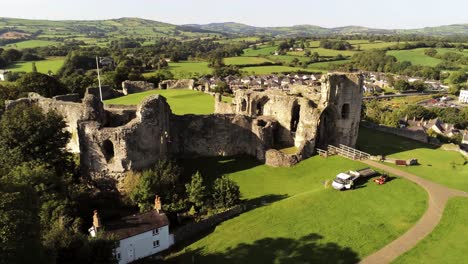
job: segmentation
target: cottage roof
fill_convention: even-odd
[[[167,217],[164,213],[159,213],[155,210],[151,210],[151,211],[125,217],[117,221],[106,223],[104,225],[106,232],[115,236],[115,238],[119,240],[137,235],[151,230],[169,225],[169,221]]]

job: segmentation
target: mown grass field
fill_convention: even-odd
[[[281,66],[258,66],[254,67],[247,67],[241,68],[241,70],[248,73],[249,74],[255,74],[259,75],[276,73],[289,72],[295,72],[299,71],[304,72],[313,72],[313,70],[300,68],[299,67]]]
[[[419,187],[408,181],[397,178],[382,187],[369,181],[353,191],[340,192],[323,186],[323,182],[334,178],[337,173],[352,169],[358,169],[364,166],[360,163],[338,157],[333,157],[326,159],[316,156],[306,160],[291,168],[272,168],[246,158],[232,158],[193,160],[186,163],[186,168],[193,172],[199,170],[208,181],[225,174],[238,183],[240,187],[242,198],[247,200],[247,205],[255,204],[257,207],[217,226],[212,233],[169,257],[176,262],[183,263],[194,261],[199,263],[356,263],[365,256],[377,250],[402,234],[417,221],[426,208],[426,193]]]
[[[229,57],[224,59],[224,63],[227,65],[237,65],[256,64],[260,64],[268,62],[272,62],[271,60],[261,57],[248,57],[242,56],[240,57]]]
[[[105,104],[135,105],[137,105],[150,95],[158,94],[164,96],[170,106],[173,113],[178,115],[191,114],[212,114],[214,111],[214,97],[204,93],[186,89],[171,89],[169,90],[154,90],[133,94],[109,100],[104,101]]]
[[[31,48],[41,47],[50,46],[54,46],[59,44],[59,42],[44,40],[25,40],[27,41],[23,41],[6,45],[5,47],[10,48],[20,49]]]
[[[404,159],[417,158],[420,165],[416,166],[398,167],[400,169],[414,174],[421,177],[446,186],[464,191],[468,191],[468,160],[459,153],[454,151],[441,150],[425,144],[393,135],[363,128],[361,128],[358,141],[358,147],[362,150],[371,154],[378,155],[383,154],[393,158]]]
[[[198,73],[199,77],[200,76],[212,73],[212,69],[208,67],[208,63],[206,62],[201,62],[183,61],[185,62],[169,63],[169,69],[174,75],[174,77],[179,79],[184,78],[189,78],[193,76]]]
[[[191,78],[199,76],[207,75],[212,73],[212,69],[208,67],[208,63],[201,61],[183,61],[175,63],[173,62],[169,63],[169,69],[174,76],[175,79],[180,79]],[[147,72],[142,75],[145,77],[149,77],[155,73],[153,72]]]
[[[454,198],[449,201],[445,210],[441,221],[434,231],[412,249],[396,259],[394,263],[416,263],[425,263],[467,263],[467,258],[468,240],[467,236],[468,232],[468,198]]]
[[[48,73],[49,70],[55,73],[61,68],[64,62],[64,57],[50,57],[45,60],[37,61],[35,61],[36,65],[37,71],[41,73]],[[8,66],[8,70],[18,72],[31,72],[32,70],[32,63],[34,62],[17,62],[13,64]]]
[[[278,48],[278,46],[272,46],[264,45],[266,46],[261,46],[257,47],[257,49],[250,48],[244,49],[244,53],[243,56],[257,56],[266,55],[270,55],[275,52]]]
[[[426,50],[426,48],[417,48],[419,49],[405,50],[396,50],[388,51],[387,54],[396,57],[398,61],[408,61],[415,65],[431,66],[435,66],[441,62],[443,61],[441,60],[436,58],[430,57],[424,54],[424,50]]]

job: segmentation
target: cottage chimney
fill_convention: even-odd
[[[162,211],[162,206],[160,197],[157,195],[156,194],[155,199],[154,209],[159,213]]]
[[[93,226],[96,230],[102,227],[100,218],[97,210],[94,210],[93,221]]]

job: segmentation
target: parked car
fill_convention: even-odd
[[[356,175],[352,175],[352,174],[348,172],[349,173],[339,173],[333,181],[332,183],[332,187],[337,190],[343,190],[352,189],[354,184],[354,180],[355,180],[360,176]]]

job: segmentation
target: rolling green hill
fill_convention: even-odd
[[[124,18],[105,20],[86,20],[80,21],[74,20],[60,21],[19,19],[11,18],[0,18],[0,39],[27,39],[48,40],[52,41],[57,40],[61,41],[66,40],[81,40],[85,42],[95,43],[97,40],[106,41],[123,37],[142,38],[149,40],[154,40],[161,37],[170,37],[182,39],[193,38],[200,38],[218,36],[223,34],[202,29],[185,26],[179,26],[161,22],[137,18]]]

